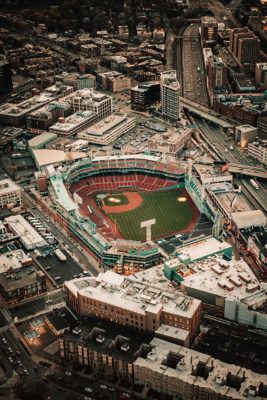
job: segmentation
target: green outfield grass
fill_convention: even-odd
[[[124,238],[130,240],[145,240],[145,229],[140,229],[140,222],[154,218],[156,219],[156,223],[152,228],[152,238],[157,238],[166,236],[172,233],[181,231],[187,227],[195,216],[195,207],[185,191],[178,189],[176,190],[171,190],[151,192],[138,192],[143,200],[141,205],[134,210],[123,213],[114,214],[110,213],[106,214],[110,220],[116,223],[118,229]],[[187,202],[180,202],[176,199],[187,196]]]

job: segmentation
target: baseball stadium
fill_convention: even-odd
[[[104,267],[108,268],[126,264],[140,268],[146,268],[158,264],[166,255],[163,249],[155,242],[195,231],[199,218],[205,214],[209,218],[209,210],[199,188],[192,179],[188,179],[186,167],[178,161],[169,162],[163,161],[161,157],[143,154],[132,154],[130,155],[107,156],[88,158],[66,164],[57,169],[51,165],[46,169],[50,180],[50,206],[41,202],[53,218],[64,227],[72,237]]]
[[[142,221],[155,219],[156,223],[152,227],[152,240],[178,233],[188,233],[192,230],[199,215],[198,210],[184,188],[183,178],[185,170],[174,164],[163,164],[154,157],[139,158],[135,157],[127,160],[115,158],[109,160],[105,158],[92,162],[91,168],[86,171],[86,178],[83,172],[69,178],[69,189],[79,205],[81,212],[95,224],[97,231],[107,239],[124,239],[145,242],[146,238],[146,231],[140,227]]]

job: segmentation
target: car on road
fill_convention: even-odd
[[[49,300],[46,300],[45,304],[49,305],[50,304],[53,302],[52,299],[47,299]]]
[[[100,388],[105,389],[109,388],[105,385],[103,384],[102,384],[101,383]]]
[[[72,375],[71,371],[65,371],[65,375],[69,376],[73,376]]]
[[[84,390],[89,393],[92,393],[93,392],[92,388],[87,387],[86,386]]]
[[[28,370],[24,369],[24,371],[23,369],[24,375],[29,375],[29,374]]]

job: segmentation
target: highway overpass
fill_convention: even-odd
[[[255,178],[267,179],[267,170],[263,167],[255,167],[247,165],[237,164],[229,163],[228,166],[228,170],[234,174],[238,174],[248,176]]]
[[[206,120],[210,121],[218,125],[219,125],[223,128],[232,128],[235,126],[234,122],[231,122],[227,120],[223,117],[207,107],[204,106],[186,98],[182,97],[180,97],[180,106],[198,115]]]

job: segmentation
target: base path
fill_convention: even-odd
[[[102,210],[109,214],[121,213],[130,211],[136,208],[141,204],[143,200],[141,196],[136,192],[123,192],[122,194],[127,197],[128,201],[128,204],[122,205],[117,205],[111,206],[103,205]]]

